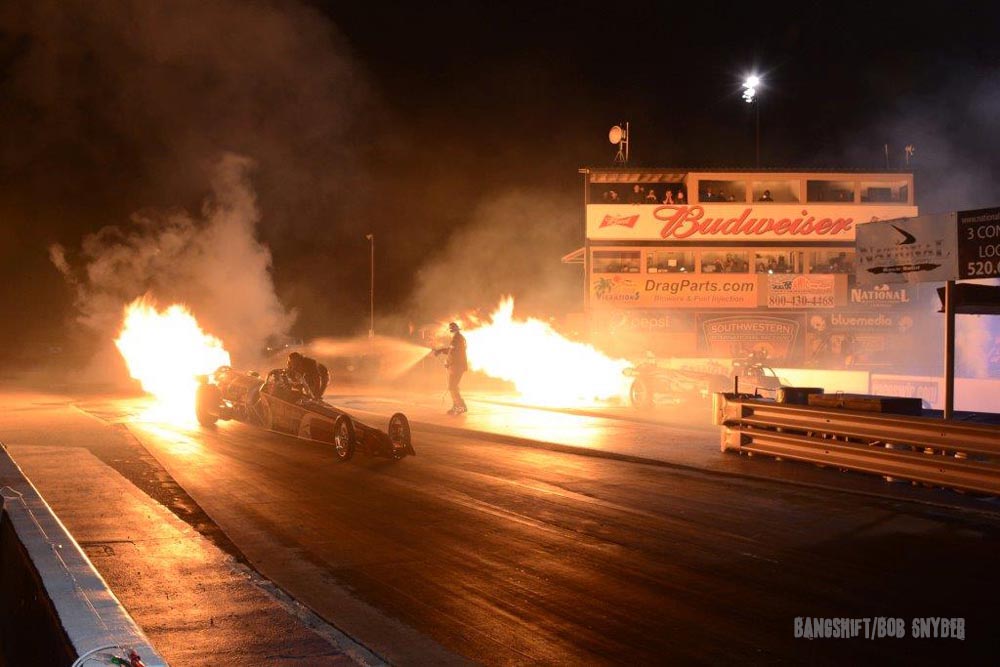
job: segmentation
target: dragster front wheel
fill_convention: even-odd
[[[356,446],[356,438],[354,426],[352,420],[345,415],[339,415],[334,424],[334,452],[336,457],[339,462],[345,462],[351,459],[354,454]]]
[[[630,399],[632,403],[636,408],[645,409],[652,407],[653,403],[653,398],[652,389],[649,382],[642,378],[636,378],[633,382],[630,388]]]
[[[387,431],[392,445],[392,457],[395,461],[401,459],[408,454],[415,454],[412,446],[410,425],[406,416],[402,413],[395,413],[390,418]]]

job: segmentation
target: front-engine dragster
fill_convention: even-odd
[[[202,377],[196,396],[196,415],[201,425],[214,425],[217,420],[235,420],[299,438],[332,444],[336,458],[347,462],[357,450],[368,455],[398,460],[415,453],[411,443],[411,430],[405,414],[397,412],[390,417],[386,431],[372,427],[352,417],[344,411],[312,396],[308,387],[292,378],[284,369],[273,369],[264,380],[257,372],[238,372],[224,365],[210,375]]]

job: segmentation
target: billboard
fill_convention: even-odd
[[[660,273],[651,275],[629,274],[593,274],[590,279],[591,307],[638,308],[754,308],[758,305],[757,276],[746,274],[731,274],[725,275],[679,273],[675,274]]]
[[[896,283],[939,282],[954,280],[992,278],[1000,277],[1000,208],[991,208],[868,223],[857,226],[856,248],[858,257],[857,273],[858,283],[865,285]]]
[[[828,204],[750,204],[740,203],[696,205],[590,204],[586,210],[586,227],[588,240],[629,241],[662,241],[701,244],[707,242],[741,244],[747,241],[773,241],[783,243],[853,241],[859,224],[874,220],[893,219],[916,214],[918,209],[912,206],[867,204],[863,206]]]
[[[958,221],[958,279],[966,279],[1000,277],[1000,208],[961,211],[957,215]]]
[[[956,232],[956,214],[950,213],[868,223],[857,226],[856,242],[857,262],[856,276],[859,284],[870,285],[954,280],[957,276],[958,254]]]

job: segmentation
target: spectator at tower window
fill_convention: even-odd
[[[639,204],[643,203],[643,189],[638,183],[634,185],[629,197],[629,204]]]
[[[650,188],[647,192],[645,200],[647,204],[657,204],[658,202],[656,194],[654,189]]]
[[[764,202],[772,202],[774,201],[769,190],[765,189],[762,195],[759,199],[759,201]]]
[[[662,203],[665,204],[674,204],[673,193],[669,188],[665,190],[664,197]]]
[[[679,190],[676,195],[676,203],[682,206],[685,202],[685,195],[683,190]]]

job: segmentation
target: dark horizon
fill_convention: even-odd
[[[487,3],[383,3],[373,5],[324,2],[235,3],[222,1],[157,7],[141,3],[46,1],[0,10],[0,174],[0,214],[5,238],[0,301],[19,326],[6,330],[5,352],[70,337],[80,310],[72,306],[79,294],[50,259],[50,246],[60,244],[78,277],[85,274],[84,239],[109,225],[121,230],[102,238],[104,251],[130,232],[135,215],[150,221],[149,235],[183,211],[195,230],[212,218],[202,207],[213,195],[213,169],[226,154],[245,158],[246,195],[258,214],[241,245],[256,263],[256,240],[271,255],[274,298],[294,321],[290,331],[297,336],[347,335],[368,329],[369,232],[376,238],[376,313],[380,329],[401,328],[408,318],[445,318],[456,309],[488,308],[511,292],[529,315],[573,308],[580,295],[578,272],[558,259],[582,244],[579,167],[611,165],[616,151],[606,137],[612,124],[630,122],[632,165],[684,164],[751,169],[755,158],[755,115],[740,98],[741,77],[755,67],[765,78],[759,97],[761,162],[764,167],[884,169],[887,143],[891,169],[903,167],[903,146],[913,144],[917,203],[925,213],[998,205],[1000,86],[993,23],[980,14],[951,11],[943,18],[887,7],[770,4],[734,9],[718,4],[681,8],[639,1],[611,17],[601,4],[500,7]],[[234,280],[239,269],[217,272],[208,261],[176,279]],[[135,267],[133,291],[164,283]],[[991,11],[985,4],[958,4],[955,9]],[[164,243],[164,238],[142,237],[132,245]]]

